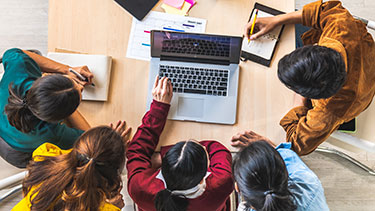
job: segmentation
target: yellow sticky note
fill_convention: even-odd
[[[179,9],[175,8],[163,3],[161,7],[166,11],[164,12],[171,14],[175,14],[179,15],[186,16],[189,10],[192,5],[190,3],[186,2],[184,2],[183,6]]]

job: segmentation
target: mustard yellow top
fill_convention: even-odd
[[[63,150],[58,147],[57,146],[50,143],[44,143],[44,144],[40,146],[34,151],[32,156],[34,161],[41,161],[43,158],[37,156],[56,156],[69,153],[72,150]],[[31,197],[31,193],[38,187],[32,187],[27,196],[22,199],[15,207],[13,207],[12,211],[25,211],[30,210],[31,206],[31,202],[32,198]],[[121,210],[117,207],[109,203],[105,202],[104,202],[102,207],[98,210],[103,211],[119,211]]]

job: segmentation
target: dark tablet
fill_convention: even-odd
[[[141,21],[155,5],[158,1],[159,0],[115,0],[118,4],[126,10],[132,15],[136,18]]]
[[[243,42],[241,55],[242,61],[250,60],[258,63],[268,67],[270,66],[276,47],[277,44],[281,36],[284,26],[285,25],[282,25],[280,31],[276,34],[278,35],[273,35],[271,36],[267,34],[268,35],[261,36],[264,38],[270,36],[269,40],[270,39],[275,40],[271,47],[267,45],[262,45],[263,49],[269,49],[267,50],[270,54],[270,56],[265,56],[260,53],[250,52],[246,50],[246,46],[245,48],[244,46],[247,41],[245,38]],[[251,18],[257,9],[259,10],[259,14],[258,17],[262,17],[261,13],[267,13],[269,17],[270,16],[274,16],[282,14],[285,14],[285,12],[280,11],[261,4],[256,2],[252,11],[249,18],[249,21],[251,21]],[[257,38],[260,40],[263,38]]]
[[[352,119],[351,121],[344,123],[341,125],[339,125],[341,126],[337,129],[342,132],[347,132],[352,133],[356,132],[356,118]]]

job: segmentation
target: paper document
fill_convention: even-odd
[[[282,28],[282,26],[277,26],[274,30],[267,34],[255,40],[251,40],[249,44],[247,39],[243,39],[242,47],[242,51],[243,51],[256,55],[265,59],[269,60],[271,59],[274,48],[278,40],[278,38]],[[266,13],[266,12],[259,10],[258,14],[258,18],[263,17],[270,17],[274,16],[274,15]],[[251,23],[254,18],[255,14],[255,13],[254,11],[251,19]]]
[[[95,87],[91,86],[92,85],[85,86],[84,90],[82,94],[82,99],[85,100],[102,101],[106,101],[108,97],[108,94],[110,78],[112,58],[110,56],[102,55],[73,54],[69,53],[61,53],[49,52],[47,57],[53,60],[61,63],[66,64],[72,67],[82,66],[86,65],[93,74],[94,75],[93,82],[95,85]]]
[[[151,11],[142,21],[138,21],[137,19],[133,18],[131,31],[130,33],[126,56],[129,58],[139,59],[143,60],[150,61],[151,57],[150,40],[151,40],[150,35],[151,30],[158,30],[175,31],[182,32],[203,33],[205,32],[206,26],[207,21],[203,19],[191,17],[184,17],[184,16],[168,14],[160,12]]]

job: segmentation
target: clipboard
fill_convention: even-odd
[[[250,41],[249,45],[247,39],[243,39],[241,55],[241,60],[244,61],[250,60],[268,67],[270,66],[278,41],[279,42],[282,32],[285,26],[283,25],[277,27],[272,31],[268,34],[262,36],[255,40]],[[258,17],[270,17],[286,13],[261,4],[256,2],[250,16],[249,21],[250,22],[255,14],[255,10],[258,9]]]

